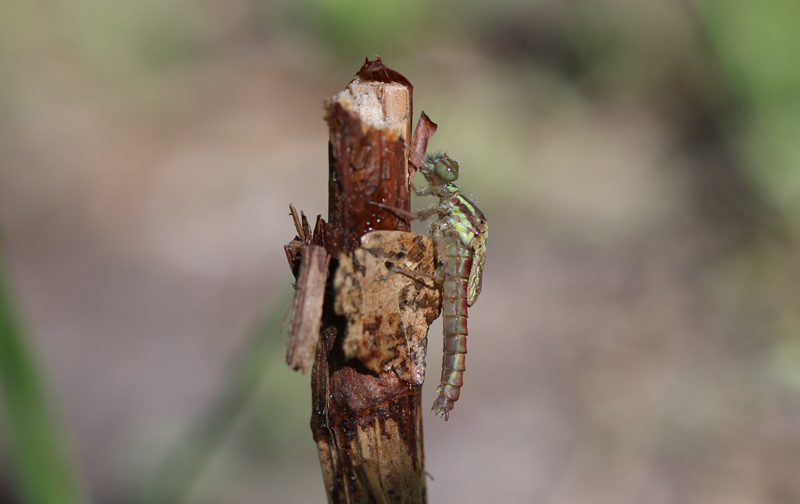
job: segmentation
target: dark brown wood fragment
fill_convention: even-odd
[[[414,134],[412,145],[413,152],[410,156],[411,165],[409,169],[409,185],[413,179],[415,173],[423,159],[427,150],[428,143],[438,127],[436,123],[432,122],[423,110],[417,125]]]
[[[361,68],[357,73],[357,78],[365,81],[377,83],[396,83],[401,85],[409,91],[409,95],[413,90],[413,86],[402,74],[384,65],[381,60],[380,56],[376,56],[376,60],[372,61],[367,57]],[[412,112],[409,109],[409,114]]]
[[[315,353],[319,335],[328,269],[330,258],[324,248],[314,245],[306,245],[301,248],[301,262],[296,284],[296,290],[291,309],[292,313],[290,320],[286,345],[287,349],[286,361],[295,371],[300,370],[305,374],[311,364]]]
[[[291,269],[296,278],[299,276],[299,272],[301,256],[301,252],[304,247],[312,243],[312,236],[308,222],[305,215],[301,210],[301,215],[299,218],[295,207],[290,204],[290,212],[298,234],[292,241],[284,246],[285,253]],[[317,225],[321,219],[319,216]]]

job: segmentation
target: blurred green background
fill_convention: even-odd
[[[0,502],[92,502],[324,503],[325,495],[310,429],[310,380],[284,366],[281,322],[293,291],[282,246],[294,237],[289,202],[313,216],[326,210],[327,136],[320,103],[345,87],[368,55],[403,73],[415,86],[415,116],[423,109],[439,126],[430,148],[446,150],[462,164],[461,186],[475,196],[491,222],[483,295],[470,314],[470,353],[463,397],[447,423],[426,415],[425,438],[430,502],[635,503],[800,503],[800,243],[800,3],[789,0],[605,0],[388,2],[363,0],[110,2],[95,0],[7,0],[0,4],[0,216],[7,303],[0,307],[1,373]],[[429,378],[439,375],[441,323],[430,331]],[[432,402],[436,382],[427,380],[423,402]]]

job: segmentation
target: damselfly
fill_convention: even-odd
[[[430,224],[430,237],[438,248],[440,265],[436,278],[441,284],[443,293],[442,307],[444,343],[443,368],[437,397],[431,410],[448,420],[449,414],[459,397],[465,369],[465,358],[467,351],[467,327],[468,307],[472,306],[481,292],[486,243],[488,235],[488,222],[482,211],[460,191],[454,183],[459,174],[459,164],[445,154],[434,154],[417,163],[428,184],[424,189],[415,191],[418,196],[438,196],[439,203],[426,210],[416,213],[400,212],[414,219],[425,220],[435,214],[439,217]],[[378,205],[395,211],[399,210],[382,205]]]

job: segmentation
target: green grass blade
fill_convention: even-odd
[[[279,329],[291,299],[288,290],[285,299],[276,304],[264,325],[256,334],[241,354],[227,376],[222,391],[207,411],[196,420],[194,424],[176,444],[148,481],[136,504],[177,504],[184,501],[210,460],[217,451],[263,380],[273,356],[283,350],[283,339]]]
[[[9,449],[7,456],[14,471],[14,484],[22,502],[29,504],[81,504],[86,502],[82,486],[76,476],[79,471],[71,464],[71,458],[67,457],[62,427],[49,402],[50,396],[32,350],[33,345],[22,330],[11,303],[0,260],[0,409],[4,417],[5,435]]]

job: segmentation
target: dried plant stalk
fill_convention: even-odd
[[[434,249],[427,237],[411,234],[408,220],[399,213],[377,207],[374,202],[409,212],[409,190],[415,167],[409,166],[407,154],[411,129],[413,87],[402,75],[384,66],[379,59],[366,62],[348,88],[326,102],[326,118],[329,128],[329,210],[327,223],[318,218],[312,237],[307,222],[297,219],[298,237],[286,247],[287,257],[296,275],[319,270],[302,266],[311,244],[323,247],[332,261],[324,291],[298,278],[298,290],[308,288],[303,297],[323,295],[321,325],[312,374],[313,407],[311,425],[318,450],[329,503],[427,502],[422,437],[421,385],[424,378],[425,346],[428,326],[439,315],[440,293],[434,286],[402,274],[390,275],[392,267],[432,274],[435,266]],[[426,118],[415,134],[413,149],[423,152],[436,126]],[[316,318],[314,312],[298,316]]]

